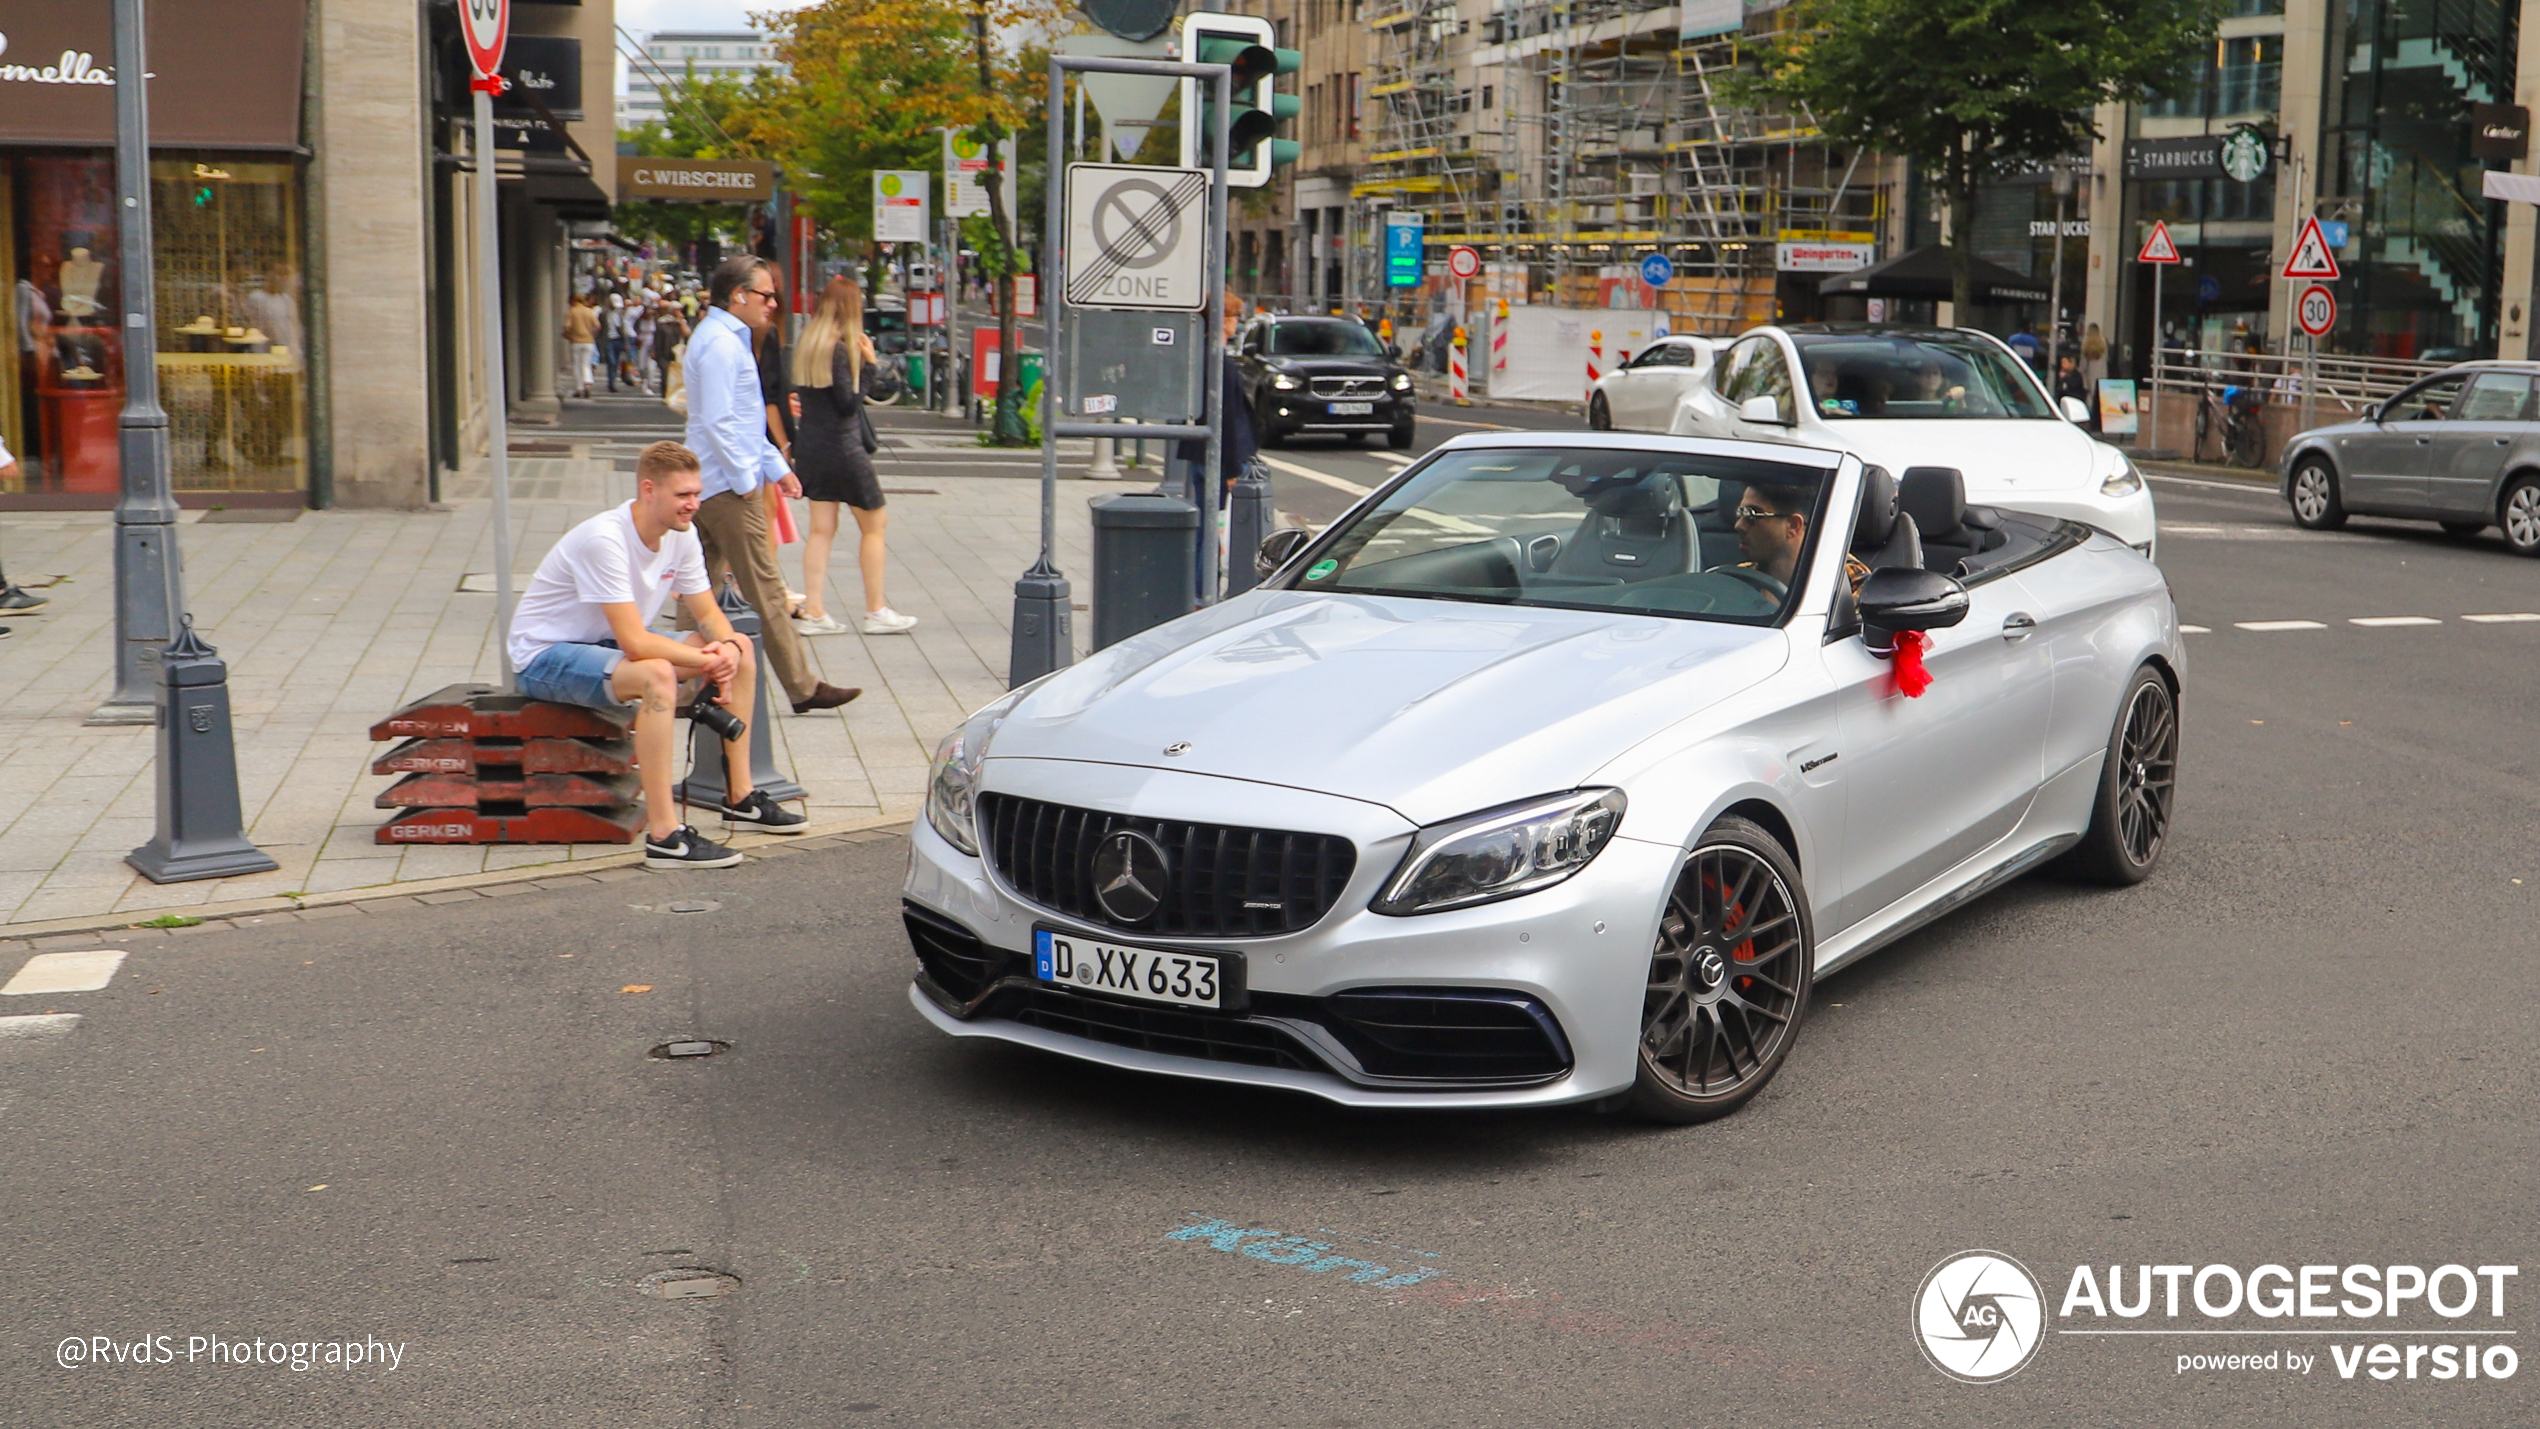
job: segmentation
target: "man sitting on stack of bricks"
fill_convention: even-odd
[[[743,855],[679,822],[672,797],[678,686],[683,679],[702,680],[714,703],[746,718],[753,709],[756,672],[751,641],[736,634],[711,594],[701,544],[693,526],[704,486],[697,456],[679,443],[661,440],[638,456],[636,498],[577,525],[543,559],[516,609],[508,642],[520,692],[531,698],[610,711],[635,703],[634,744],[645,802],[647,867],[716,868],[738,864]],[[746,725],[724,741],[726,798],[713,808],[728,826],[783,834],[801,833],[808,821],[753,788]],[[673,592],[697,628],[683,636],[660,633],[649,628]]]

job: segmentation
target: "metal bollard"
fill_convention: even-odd
[[[187,616],[178,635],[160,653],[161,694],[156,733],[156,832],[152,841],[128,854],[125,860],[152,882],[161,884],[273,871],[280,865],[244,837],[225,663],[199,637]]]
[[[1091,499],[1093,566],[1091,605],[1091,647],[1098,650],[1195,610],[1197,507],[1181,497],[1149,493],[1119,493]]]
[[[1120,478],[1120,471],[1115,457],[1116,439],[1107,437],[1092,439],[1092,457],[1087,476],[1091,479],[1108,480]]]
[[[736,633],[750,638],[758,670],[752,709],[743,713],[749,724],[752,786],[780,802],[807,799],[807,791],[779,768],[774,761],[768,688],[775,682],[765,659],[764,624],[758,613],[739,595],[736,580],[728,574],[717,603]],[[722,742],[710,730],[692,723],[690,775],[673,792],[683,803],[719,804],[727,793]]]
[[[1251,589],[1260,580],[1254,566],[1254,556],[1262,540],[1273,530],[1274,515],[1271,485],[1262,475],[1262,469],[1257,463],[1248,465],[1241,477],[1234,483],[1229,501],[1225,591],[1229,597]]]

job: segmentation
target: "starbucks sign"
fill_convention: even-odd
[[[2242,126],[2234,129],[2224,137],[2219,147],[2218,163],[2228,177],[2242,183],[2251,183],[2266,173],[2272,157],[2272,146],[2267,137],[2254,127]]]

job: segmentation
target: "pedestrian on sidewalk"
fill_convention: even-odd
[[[871,458],[879,443],[865,407],[864,381],[879,359],[864,329],[861,287],[843,273],[829,280],[794,350],[791,375],[800,414],[793,450],[794,465],[811,506],[804,553],[805,599],[795,626],[807,634],[844,634],[849,627],[825,613],[826,567],[840,525],[839,507],[851,508],[860,531],[858,559],[864,594],[863,634],[906,633],[917,621],[888,607],[884,589],[887,518],[885,500]]]
[[[588,292],[577,292],[573,296],[564,320],[562,336],[568,345],[569,367],[583,399],[590,398],[593,366],[597,358],[598,316]]]
[[[1206,440],[1194,438],[1177,442],[1174,454],[1184,463],[1186,495],[1201,512],[1195,574],[1206,571],[1206,543],[1219,540],[1218,519],[1234,482],[1258,456],[1258,444],[1234,351],[1242,310],[1241,300],[1230,291],[1221,294],[1225,343],[1221,376],[1222,457],[1220,490],[1212,501],[1205,490]],[[1197,591],[1204,604],[1213,592]]]
[[[833,686],[813,676],[806,645],[791,623],[762,488],[773,485],[787,497],[800,496],[801,486],[770,439],[751,338],[776,320],[778,295],[767,260],[745,254],[727,259],[714,270],[707,304],[692,334],[682,366],[688,401],[687,438],[702,462],[704,499],[696,518],[708,567],[718,578],[727,568],[738,581],[743,598],[761,615],[767,655],[797,714],[838,707],[856,698],[861,690]]]
[[[661,301],[656,304],[653,337],[653,359],[661,382],[656,394],[667,398],[671,389],[670,382],[671,370],[678,361],[689,334],[689,327],[675,303]]]
[[[618,376],[625,334],[624,319],[624,296],[612,287],[607,295],[601,315],[601,354],[605,369],[608,390],[612,393],[618,391],[619,381]]]
[[[23,613],[35,610],[49,604],[49,598],[25,590],[6,577],[5,570],[0,570],[0,613]],[[4,443],[0,443],[0,487],[14,482],[19,474],[17,461]],[[10,634],[10,627],[0,626],[0,638]]]
[[[690,678],[712,687],[711,702],[745,718],[752,709],[757,671],[750,641],[736,634],[713,597],[694,523],[704,486],[695,454],[674,442],[654,442],[637,459],[637,496],[574,527],[545,555],[516,609],[507,644],[521,694],[536,699],[615,712],[635,703],[634,742],[644,797],[647,867],[710,868],[737,865],[742,855],[705,838],[679,820],[672,794],[679,684]],[[725,799],[710,806],[729,826],[783,834],[803,833],[808,821],[751,786],[751,744],[745,722],[724,744]],[[678,638],[648,629],[673,593],[697,629]]]

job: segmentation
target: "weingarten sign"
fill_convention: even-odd
[[[741,203],[770,201],[777,195],[774,164],[762,161],[680,159],[619,155],[617,198]]]

